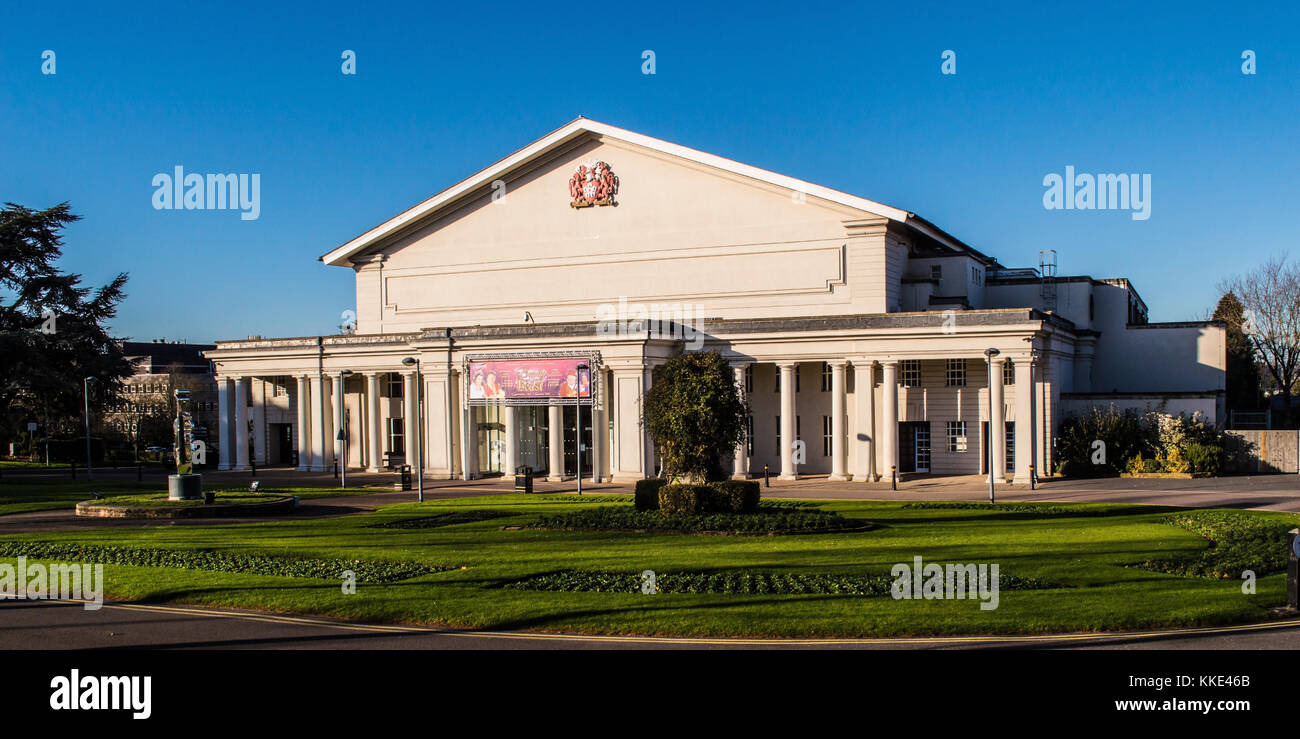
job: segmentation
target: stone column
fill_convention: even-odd
[[[447,373],[445,367],[440,368],[435,363],[425,370],[424,411],[425,443],[424,466],[432,476],[443,479],[454,479],[457,466],[455,451],[456,447],[454,433],[457,426],[454,416],[454,375]]]
[[[992,359],[991,380],[989,391],[990,395],[991,413],[989,420],[989,442],[992,458],[990,462],[990,476],[995,483],[1005,482],[1005,469],[1006,465],[1003,374],[1005,361],[1004,357],[999,356]]]
[[[604,422],[604,411],[600,403],[595,390],[597,384],[593,383],[591,414],[592,421],[591,434],[588,441],[591,449],[592,471],[590,480],[595,483],[602,482],[602,460],[605,448],[606,426]],[[597,370],[592,369],[593,378]],[[603,382],[598,385],[603,387]]]
[[[874,382],[874,364],[869,361],[854,361],[855,393],[855,410],[856,422],[850,446],[854,451],[853,458],[853,481],[870,482],[876,480],[876,465],[877,443],[875,423]]]
[[[1016,406],[1015,432],[1015,471],[1013,483],[1029,485],[1030,481],[1030,467],[1033,463],[1034,455],[1034,406],[1033,399],[1034,391],[1032,363],[1029,357],[1015,357],[1014,362]]]
[[[366,468],[368,472],[377,472],[381,470],[383,445],[380,412],[380,401],[379,374],[372,372],[365,375],[366,383],[365,408],[367,421],[366,426],[367,453]]]
[[[561,406],[552,401],[548,408],[548,455],[549,455],[547,480],[551,482],[558,482],[564,480],[563,463],[563,414]]]
[[[232,459],[234,454],[235,446],[233,439],[233,393],[232,384],[229,378],[222,377],[217,379],[219,412],[219,425],[218,442],[220,446],[219,452],[220,456],[218,470],[229,470],[233,468]]]
[[[795,382],[794,375],[798,363],[782,362],[777,364],[780,375],[780,400],[781,416],[780,433],[781,451],[779,480],[796,480],[797,476],[794,460],[794,445],[796,433],[796,423]]]
[[[309,377],[310,429],[309,439],[311,445],[310,468],[315,471],[329,471],[326,461],[326,452],[330,443],[325,439],[326,429],[326,418],[324,398],[324,387],[320,374]]]
[[[611,368],[611,382],[610,395],[614,424],[610,454],[610,475],[615,482],[622,482],[645,478],[654,473],[653,450],[649,437],[640,426],[639,419],[642,398],[652,379],[650,368],[638,362],[628,362]]]
[[[881,474],[888,479],[898,466],[898,363],[895,359],[883,362],[882,405],[882,421],[879,435],[884,454]]]
[[[750,442],[748,435],[741,440],[734,454],[732,479],[744,480],[748,478],[748,461],[747,446]],[[746,363],[733,363],[734,380],[736,385],[738,394],[743,403],[746,399],[744,388]]]
[[[249,433],[248,422],[249,418],[248,403],[248,390],[249,384],[247,378],[237,377],[234,381],[234,409],[233,418],[235,434],[235,452],[234,457],[236,470],[249,470],[249,456],[248,449]]]
[[[845,371],[847,362],[843,360],[833,360],[829,362],[832,373],[832,412],[831,472],[829,480],[844,481],[849,479],[845,471],[846,414],[845,407],[846,394],[845,383]]]
[[[519,449],[516,407],[511,405],[501,405],[501,412],[502,423],[505,428],[504,440],[505,444],[502,471],[504,476],[509,477],[513,475],[518,464],[518,447]]]
[[[333,471],[335,463],[335,453],[337,442],[336,419],[339,415],[333,400],[333,388],[336,381],[330,375],[324,375],[321,394],[323,408],[323,463],[322,470],[327,471]]]
[[[405,463],[411,466],[412,471],[417,470],[417,460],[420,456],[417,452],[420,446],[419,429],[419,399],[418,394],[419,378],[415,372],[403,373],[403,416],[405,443]]]
[[[306,471],[311,469],[311,463],[310,430],[311,422],[309,382],[307,376],[296,376],[296,383],[297,393],[295,402],[296,406],[296,447],[298,455],[298,463],[297,470]]]

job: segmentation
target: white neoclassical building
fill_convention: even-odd
[[[425,475],[446,478],[508,473],[523,464],[553,479],[631,480],[655,474],[655,450],[639,425],[639,403],[658,363],[680,351],[717,351],[729,358],[751,409],[748,438],[731,462],[735,474],[826,475],[833,479],[877,480],[891,473],[986,474],[991,455],[995,481],[1028,482],[1031,470],[1052,470],[1052,434],[1068,411],[1101,404],[1201,412],[1214,421],[1222,415],[1225,357],[1224,326],[1213,322],[1149,323],[1145,304],[1128,280],[1057,277],[1034,268],[1010,269],[912,213],[581,117],[329,252],[320,261],[356,272],[356,330],[333,336],[223,341],[206,354],[217,365],[222,468],[296,463],[301,470],[378,469],[416,461],[420,442]]]

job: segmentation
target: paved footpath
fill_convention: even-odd
[[[1221,507],[1300,512],[1300,475],[1283,474],[1199,479],[1138,479],[1048,480],[1032,491],[1023,486],[999,485],[996,491],[997,500],[1082,503],[1101,502],[1198,507]],[[349,488],[356,487],[358,495],[304,500],[298,510],[280,515],[249,518],[210,518],[149,521],[76,517],[71,509],[0,515],[0,536],[48,531],[132,527],[236,524],[257,521],[302,520],[366,512],[385,505],[416,501],[416,491],[403,492],[362,486],[392,485],[393,473],[349,473]],[[812,476],[793,481],[772,480],[762,489],[765,497],[837,500],[988,500],[987,481],[977,476],[921,477],[901,482],[897,491],[887,483],[831,482],[824,476]],[[492,478],[470,481],[425,480],[425,499],[430,500],[513,492],[513,478]],[[257,474],[264,488],[293,487],[335,487],[339,483],[330,473],[302,473],[286,469],[268,469]],[[245,486],[252,478],[248,472],[204,473],[205,484],[212,487]],[[584,483],[584,494],[632,494],[632,484]],[[536,493],[576,493],[575,482],[552,483],[536,481]],[[9,474],[0,483],[19,479],[20,475]],[[124,478],[134,477],[134,471],[119,471]],[[110,478],[107,471],[100,471],[100,478]]]
[[[87,611],[77,602],[29,601],[0,601],[0,650],[109,649],[119,648],[190,649],[464,650],[473,649],[544,650],[555,649],[903,649],[910,650],[993,649],[1180,650],[1184,649],[1267,650],[1300,648],[1300,618],[1262,624],[1195,629],[1096,634],[854,639],[788,639],[609,637],[553,633],[469,631],[342,621],[324,618],[198,607],[107,602],[100,610]]]

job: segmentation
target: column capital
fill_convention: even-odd
[[[796,360],[780,360],[772,362],[780,369],[792,369],[798,366],[800,362]]]
[[[844,358],[839,358],[835,359],[829,359],[824,361],[833,368],[843,369],[848,365],[849,361]]]

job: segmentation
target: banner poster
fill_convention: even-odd
[[[591,385],[590,368],[578,370],[578,365],[589,362],[585,357],[481,361],[469,362],[469,400],[474,401],[493,400],[591,398]]]

